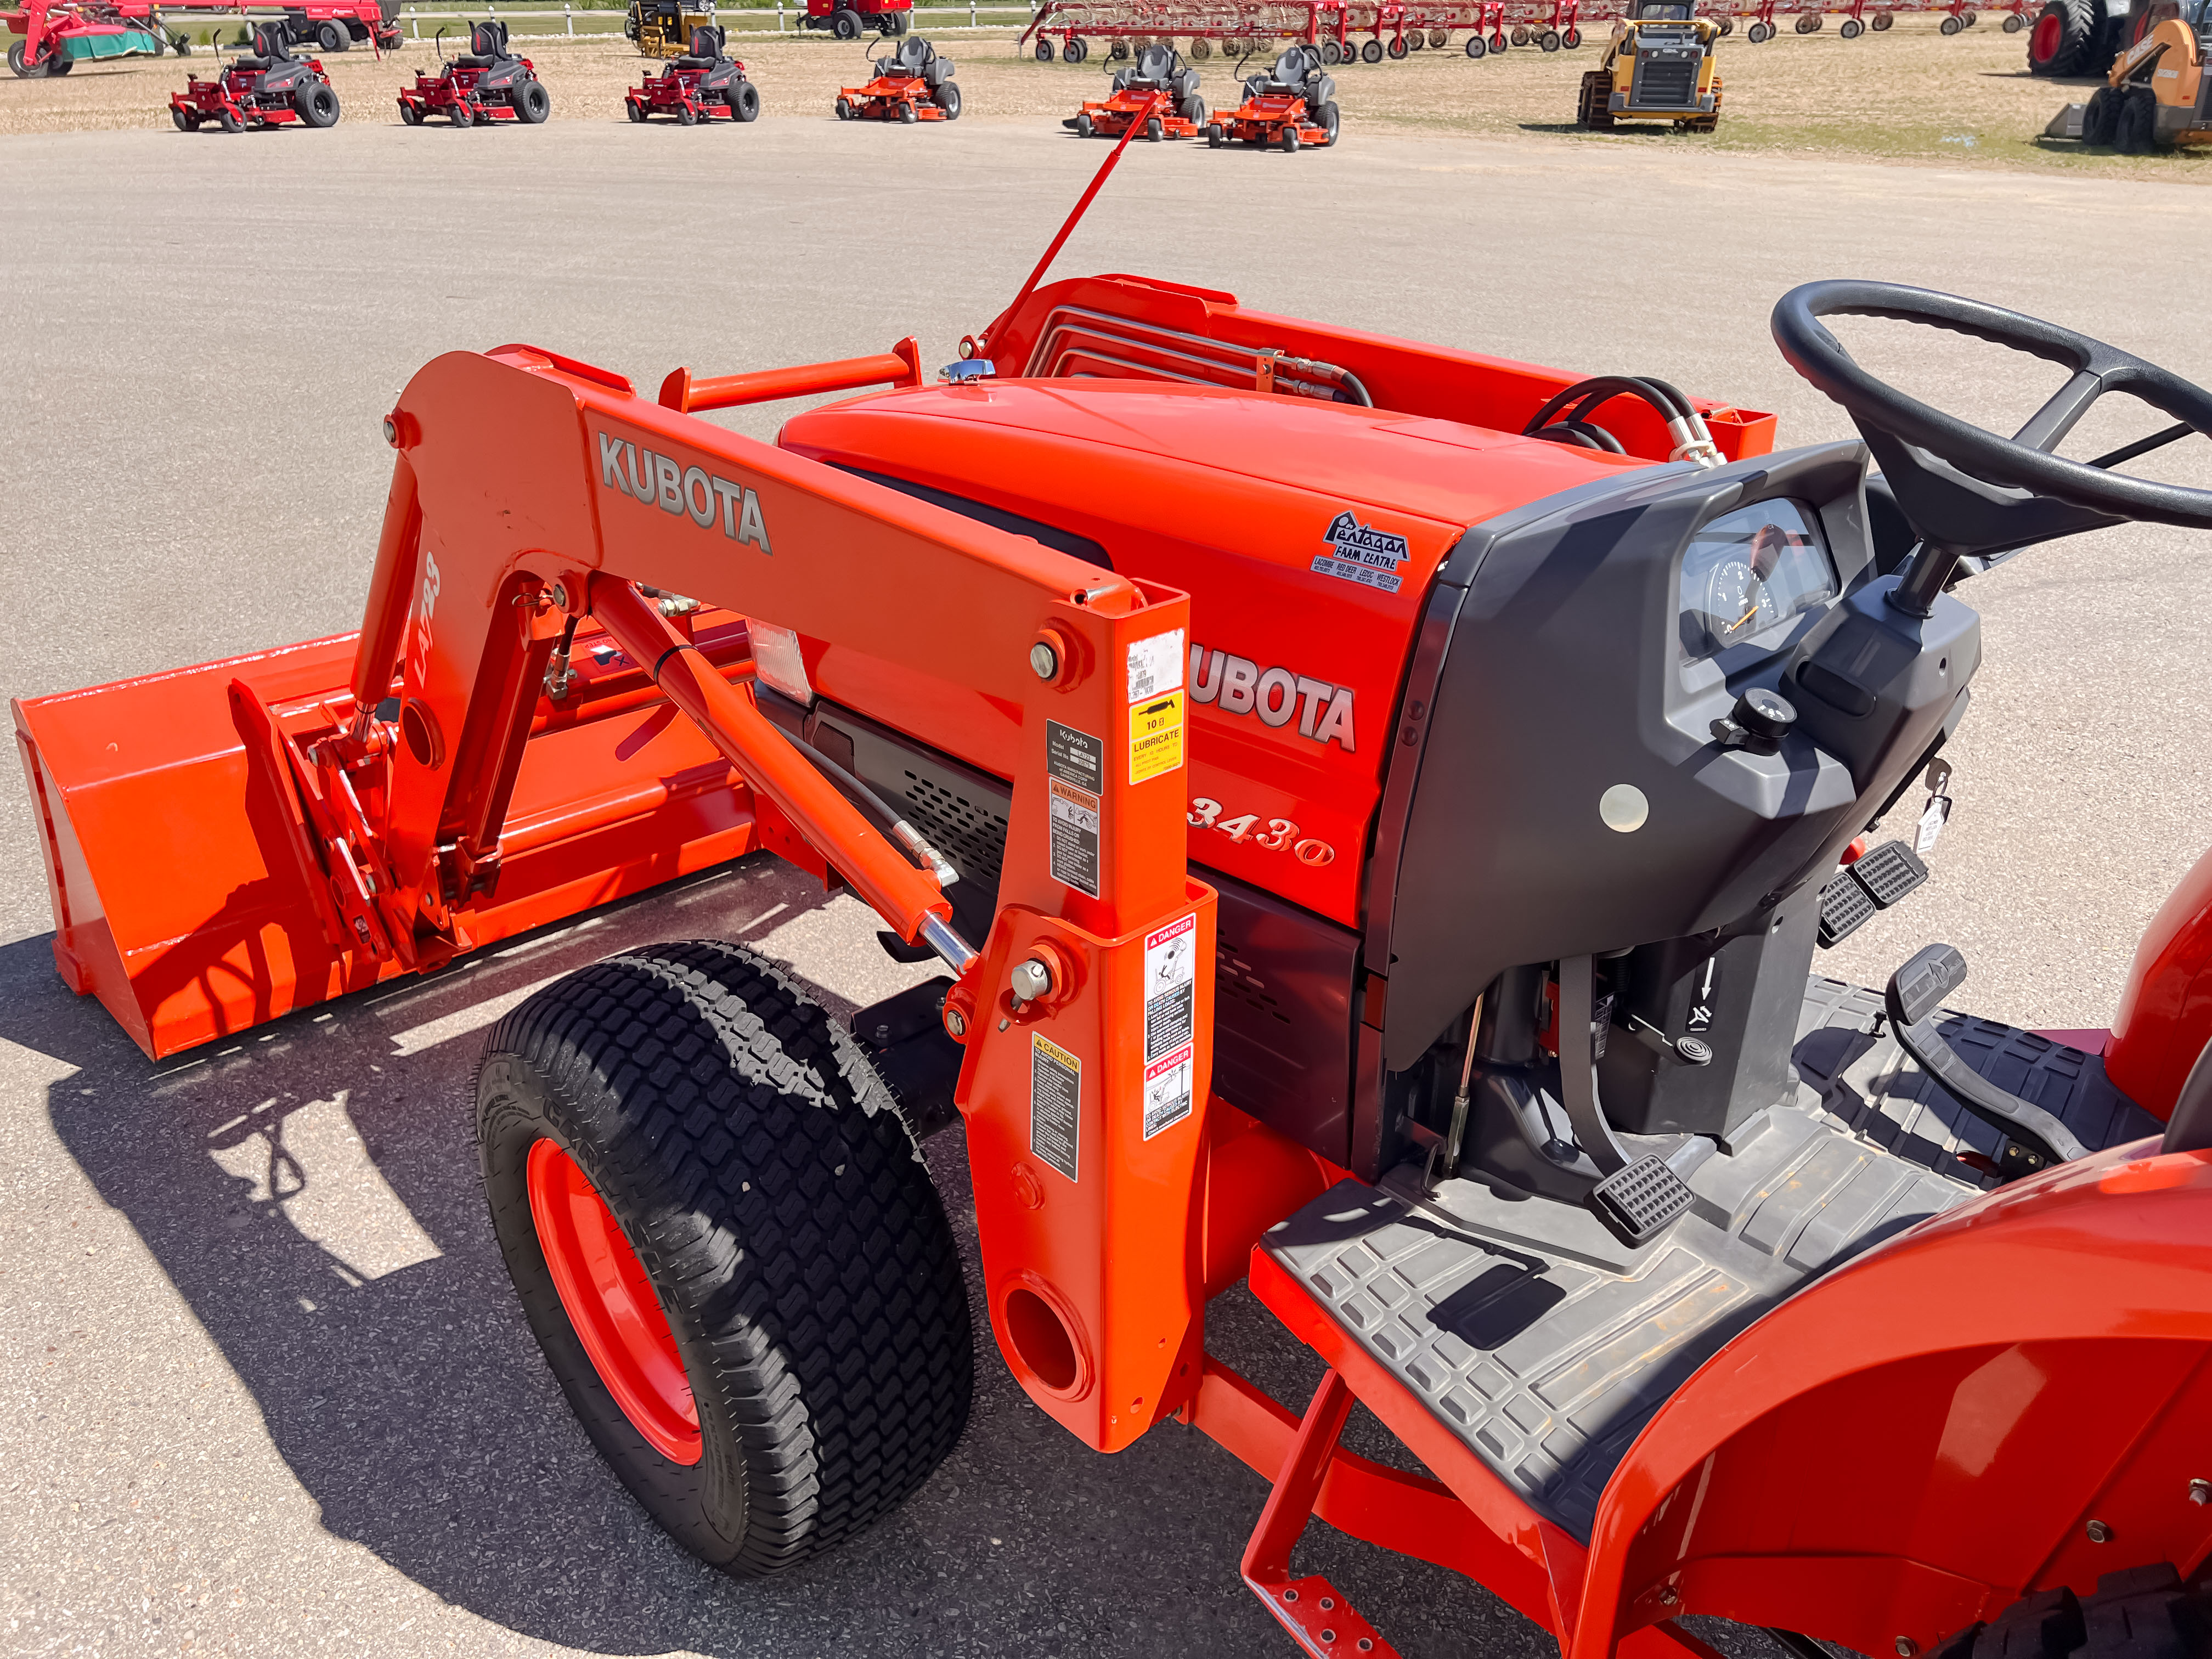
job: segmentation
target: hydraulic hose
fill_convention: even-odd
[[[1650,377],[1604,375],[1569,386],[1547,400],[1523,428],[1523,435],[1577,443],[1577,447],[1605,447],[1579,441],[1603,429],[1589,418],[1605,403],[1622,396],[1638,398],[1658,414],[1666,425],[1673,445],[1669,460],[1689,460],[1705,468],[1719,465],[1723,459],[1707,427],[1685,394],[1669,382]],[[1626,453],[1616,445],[1612,453]]]

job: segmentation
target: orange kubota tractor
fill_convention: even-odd
[[[1577,374],[1250,311],[1230,295],[1125,275],[1037,283],[1060,245],[935,385],[914,348],[798,368],[666,380],[655,400],[606,370],[524,344],[433,360],[392,407],[392,481],[361,631],[15,706],[48,863],[58,967],[157,1057],[240,1032],[761,848],[851,888],[942,975],[841,1026],[787,973],[738,945],[698,939],[623,953],[543,988],[498,1022],[474,1083],[492,1223],[545,1356],[611,1468],[687,1548],[738,1575],[775,1571],[846,1541],[922,1485],[964,1430],[973,1372],[963,1267],[915,1136],[963,1125],[990,1330],[1036,1407],[1103,1452],[1180,1419],[1273,1482],[1243,1561],[1248,1584],[1309,1655],[1390,1651],[1335,1588],[1288,1565],[1308,1517],[1474,1577],[1555,1636],[1568,1659],[1713,1656],[1679,1620],[1709,1613],[1772,1628],[1793,1653],[2173,1659],[2204,1652],[2212,1450],[2212,861],[2153,923],[2111,1036],[2085,1048],[1949,1010],[1964,961],[1933,945],[1875,991],[1811,975],[1816,951],[1918,878],[1901,842],[1838,861],[1903,802],[1964,714],[1983,639],[1954,582],[1996,554],[2130,519],[2212,528],[2212,496],[2114,471],[2154,444],[2212,429],[2212,392],[2069,331],[1963,299],[1872,282],[1813,283],[1776,307],[1777,342],[1864,436],[1772,452],[1773,421],[1635,377]],[[1867,314],[1964,331],[2054,360],[2073,378],[2011,438],[1914,400],[1854,362],[1827,320]],[[1208,1354],[1207,1298],[1243,1278],[1328,1369],[1302,1414]],[[2123,389],[2179,423],[2087,465],[2053,453],[2087,405]],[[770,446],[696,418],[706,410],[890,384],[793,416]],[[1356,1399],[1412,1449],[1419,1474],[1337,1449]]]

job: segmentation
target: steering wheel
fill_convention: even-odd
[[[1941,544],[1945,574],[1959,556],[2014,547],[2121,521],[2144,520],[2212,529],[2212,492],[2118,474],[2112,467],[2191,433],[2212,436],[2212,392],[2143,360],[2070,330],[1994,306],[1938,292],[1877,282],[1840,280],[1802,284],[1781,297],[1771,316],[1772,334],[1786,361],[1814,386],[1845,409],[1860,428],[1907,517],[1928,542]],[[1859,366],[1820,319],[1832,316],[1875,317],[1934,327],[2023,351],[2070,369],[2069,381],[2008,439],[1911,398]],[[2051,453],[2100,397],[2121,390],[2176,418],[2177,425],[2085,464]]]

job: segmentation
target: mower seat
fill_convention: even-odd
[[[693,30],[687,54],[676,60],[675,67],[686,70],[711,70],[724,61],[725,30],[720,27],[699,26]]]
[[[1133,82],[1141,82],[1151,87],[1164,87],[1177,66],[1176,54],[1171,48],[1155,44],[1146,46],[1138,54],[1133,70],[1123,73],[1129,74]]]
[[[234,59],[235,69],[261,74],[296,61],[291,52],[288,30],[283,24],[264,24],[254,30],[252,37],[253,54]]]
[[[460,66],[477,69],[493,69],[504,63],[520,61],[507,50],[507,27],[504,21],[489,21],[471,25],[470,52],[453,60]]]

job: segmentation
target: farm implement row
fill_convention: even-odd
[[[1446,50],[1456,42],[1472,59],[1525,46],[1552,52],[1581,46],[1583,25],[1608,26],[1626,15],[1626,0],[1441,0],[1436,3],[1399,3],[1397,0],[1048,0],[1020,39],[1042,63],[1060,57],[1079,64],[1097,51],[1115,60],[1133,58],[1148,45],[1182,43],[1189,58],[1201,63],[1216,53],[1240,59],[1291,44],[1312,47],[1326,65],[1401,60],[1422,50]],[[1742,28],[1748,41],[1758,45],[1788,29],[1801,35],[1820,33],[1833,14],[1844,39],[1887,31],[1899,14],[1940,14],[1940,32],[1948,37],[1977,24],[1980,13],[1968,0],[1850,0],[1848,4],[1791,5],[1785,0],[1695,0],[1694,15],[1714,20],[1723,37]],[[2005,33],[2019,33],[2033,20],[2033,0],[2005,0],[1983,9],[2002,19]]]

